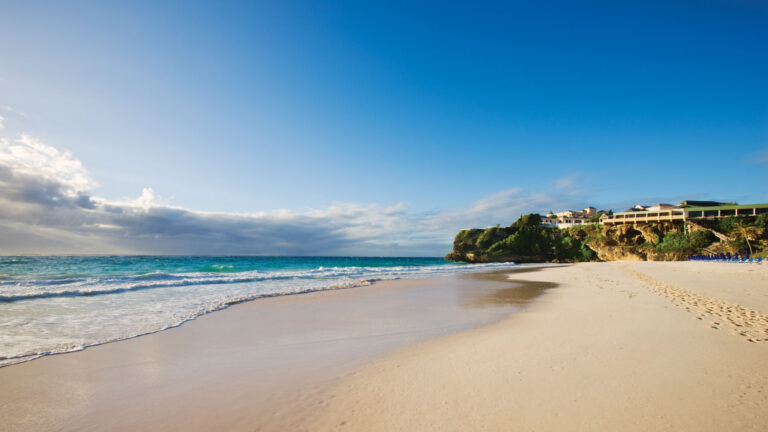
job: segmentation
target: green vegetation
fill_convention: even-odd
[[[677,232],[672,232],[665,235],[662,241],[654,246],[654,251],[661,253],[669,253],[682,254],[686,256],[692,255],[698,253],[700,249],[705,248],[717,239],[711,231],[696,231],[688,234]]]
[[[456,235],[453,251],[446,257],[451,260],[477,262],[502,261],[529,262],[569,262],[628,259],[653,260],[682,260],[691,255],[706,253],[737,253],[742,255],[749,251],[753,256],[766,256],[768,252],[768,213],[757,217],[739,216],[697,221],[693,232],[685,232],[681,223],[661,222],[634,225],[618,225],[604,226],[597,224],[581,225],[564,229],[541,227],[541,216],[528,213],[507,227],[464,230]],[[725,241],[720,241],[714,232],[727,236]]]
[[[750,216],[733,216],[722,218],[702,221],[698,223],[705,227],[716,231],[729,237],[730,240],[721,245],[719,252],[728,252],[743,255],[748,252],[752,255],[758,254],[762,251],[768,250],[768,214],[761,214],[756,217]]]
[[[537,214],[528,214],[521,217],[508,227],[494,227],[483,229],[463,230],[455,238],[453,252],[447,256],[448,259],[462,261],[504,261],[527,262],[543,262],[547,261],[560,262],[589,261],[597,259],[597,254],[592,250],[579,238],[569,235],[568,231],[540,226],[541,216]]]

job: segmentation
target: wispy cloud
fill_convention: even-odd
[[[554,180],[553,184],[556,189],[567,189],[571,188],[576,184],[578,176],[574,175],[568,175],[570,176],[565,176]]]
[[[572,174],[560,177],[552,181],[552,188],[560,194],[576,197],[584,194],[584,187],[583,187],[585,180],[583,175],[579,174]]]
[[[748,163],[753,164],[764,164],[768,163],[768,148],[767,148],[753,154],[748,160]]]
[[[20,117],[25,117],[24,113],[19,112],[10,106],[6,105],[2,105],[0,108],[0,112],[5,112],[5,115],[0,115],[0,130],[5,129],[7,121],[12,121]]]
[[[472,205],[465,209],[443,212],[427,219],[426,223],[433,223],[437,226],[447,226],[454,230],[463,228],[492,226],[498,224],[507,225],[522,215],[531,212],[545,213],[551,209],[562,209],[580,206],[581,202],[567,193],[557,192],[528,191],[520,188],[511,188],[482,198],[476,201]]]
[[[244,214],[196,211],[174,206],[158,198],[152,188],[145,188],[135,200],[111,201],[93,196],[90,191],[97,185],[80,161],[69,152],[59,150],[28,135],[20,135],[12,139],[0,138],[0,252],[5,253],[159,253],[177,254],[358,255],[440,255],[448,252],[453,235],[460,228],[510,223],[523,213],[572,206],[575,202],[566,190],[555,193],[533,192],[514,187],[478,199],[467,208],[428,214],[410,212],[406,203],[392,205],[336,203],[326,208],[299,213],[285,210]]]

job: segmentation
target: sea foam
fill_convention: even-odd
[[[103,257],[95,258],[90,267],[87,259],[71,257],[79,263],[58,263],[61,271],[50,270],[50,262],[36,270],[34,261],[0,261],[0,268],[4,276],[0,281],[0,366],[26,361],[45,355],[80,350],[90,346],[134,337],[171,328],[207,313],[222,309],[234,304],[264,297],[364,286],[376,281],[404,278],[420,278],[511,267],[512,263],[502,263],[462,265],[447,264],[437,260],[420,261],[416,259],[349,259],[285,258],[278,261],[254,258],[240,258],[230,263],[196,263],[207,258],[192,257],[182,262],[177,258],[167,258],[171,263],[160,260],[151,266],[139,259],[119,265]],[[27,267],[22,271],[8,269],[21,264]],[[158,267],[172,271],[155,270],[135,273]],[[257,266],[265,269],[237,270]],[[397,264],[399,260],[409,265],[382,265]],[[186,271],[193,267],[204,271]],[[71,272],[73,265],[79,273]],[[151,256],[144,260],[158,260]]]

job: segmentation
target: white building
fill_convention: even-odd
[[[582,225],[588,223],[588,219],[596,215],[597,215],[597,209],[593,207],[588,207],[579,211],[568,210],[555,213],[549,212],[546,218],[542,218],[542,225],[551,227],[566,228],[578,225]]]

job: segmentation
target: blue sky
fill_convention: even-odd
[[[281,237],[282,253],[333,254],[333,240],[345,245],[336,252],[360,254],[443,254],[456,228],[509,222],[521,212],[589,206],[619,209],[635,203],[705,199],[766,202],[768,190],[768,6],[760,1],[656,2],[551,2],[478,3],[275,2],[251,4],[230,2],[3,2],[0,26],[0,103],[6,154],[13,145],[17,156],[5,158],[8,171],[32,175],[20,167],[49,163],[46,181],[73,174],[60,167],[77,165],[89,183],[61,183],[69,197],[88,195],[104,203],[182,210],[188,214],[247,215],[277,219],[306,218],[318,223],[319,246],[308,251]],[[105,237],[76,225],[39,216],[45,207],[39,202],[34,223],[6,214],[7,250],[23,252],[184,252],[189,245],[169,237],[177,221],[153,233],[125,231]],[[62,159],[19,159],[19,150],[33,141],[59,151]],[[233,245],[231,238],[216,253],[269,253]],[[336,223],[341,234],[330,236],[321,227]],[[140,206],[137,200],[145,187],[153,189]],[[415,231],[435,228],[427,238]],[[242,242],[260,241],[261,237],[244,236]]]

